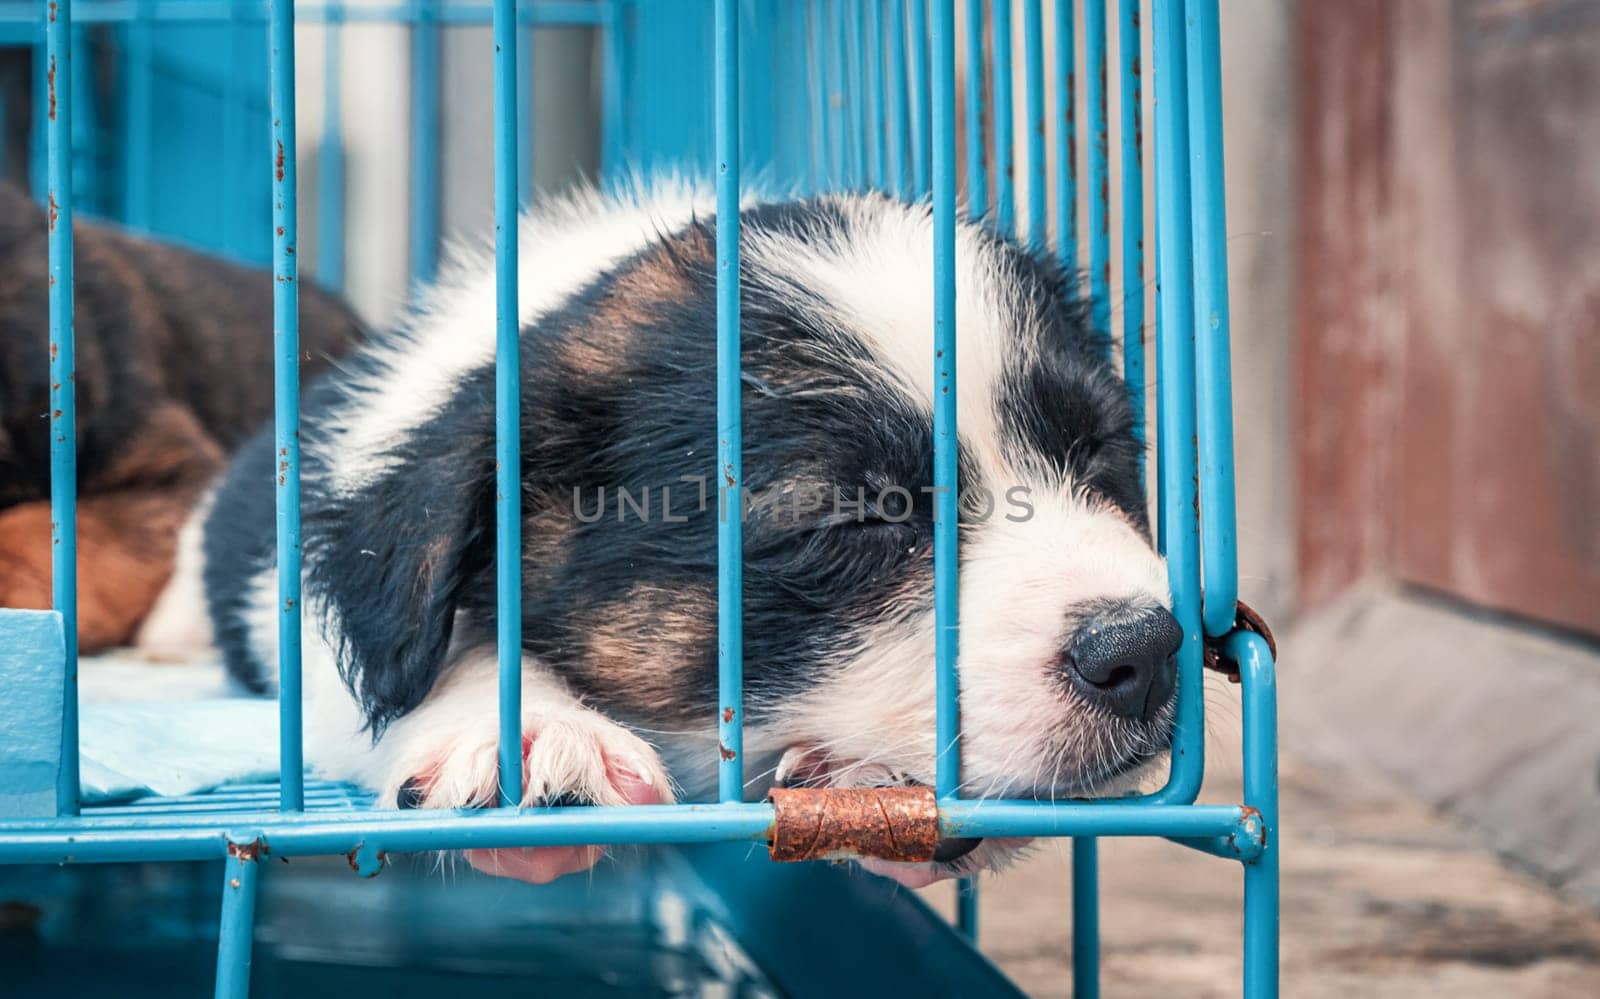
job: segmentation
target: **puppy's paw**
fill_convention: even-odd
[[[635,805],[671,803],[675,798],[665,769],[655,749],[621,726],[590,710],[576,708],[525,718],[522,738],[523,782],[520,804],[524,807],[576,805]],[[401,808],[473,808],[493,806],[498,800],[498,740],[494,729],[481,726],[460,733],[432,732],[422,739],[414,736],[383,797]],[[470,866],[487,873],[541,884],[593,867],[605,855],[604,845],[466,851]]]

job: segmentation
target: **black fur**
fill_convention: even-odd
[[[688,477],[711,477],[715,458],[715,276],[705,250],[713,241],[711,220],[701,220],[604,274],[521,334],[524,645],[612,718],[659,725],[698,720],[715,698],[716,485],[704,510]],[[907,613],[932,591],[932,435],[919,408],[876,379],[862,344],[823,321],[802,292],[746,267],[742,282],[744,477],[756,502],[744,530],[744,610],[747,716],[750,720],[825,675],[846,636],[873,619]],[[495,613],[493,368],[486,363],[463,378],[445,405],[388,450],[389,469],[353,496],[330,493],[316,454],[339,446],[323,424],[331,404],[350,405],[351,378],[340,373],[308,400],[305,538],[309,593],[319,592],[342,629],[341,667],[374,732],[419,705],[438,678],[453,637],[492,643]],[[1001,405],[1007,430],[1049,467],[1089,476],[1096,488],[1142,523],[1138,443],[1133,439],[1127,400],[1059,269],[998,239],[993,246],[1045,328],[1043,356],[1010,372]],[[219,640],[236,675],[259,685],[266,665],[254,661],[238,618],[249,573],[271,562],[271,444],[247,448],[220,494],[208,528],[208,587]],[[676,293],[648,303],[604,371],[574,361],[570,346],[607,334],[620,289],[643,268],[670,269]],[[749,210],[741,220],[747,237],[763,229],[804,231],[810,239],[849,238],[847,217],[825,201]],[[868,503],[863,513],[793,509],[795,491],[818,486],[872,496],[891,484],[908,490],[910,509]],[[645,646],[660,636],[660,660],[619,665],[592,650],[595,635],[618,626]],[[617,500],[616,487],[651,495],[647,522]],[[575,489],[587,514],[604,488],[604,516],[592,523],[569,520]],[[564,535],[553,554],[538,543],[550,533],[554,516]],[[710,608],[696,630],[671,615]],[[673,523],[662,516],[661,487],[671,488]]]

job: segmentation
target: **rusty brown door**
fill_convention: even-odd
[[[1600,1],[1581,0],[1343,0],[1300,4],[1298,290],[1300,490],[1303,595],[1314,604],[1368,574],[1390,575],[1485,606],[1600,635]]]

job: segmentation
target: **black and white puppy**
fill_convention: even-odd
[[[520,235],[525,801],[615,804],[703,797],[715,786],[716,538],[720,484],[716,476],[714,223],[707,200],[670,184],[633,196],[582,195],[526,217]],[[758,797],[769,779],[839,786],[932,782],[934,765],[932,224],[929,209],[868,194],[746,205],[742,213],[746,770]],[[1168,745],[1179,629],[1172,616],[1164,563],[1151,546],[1128,396],[1060,268],[976,224],[961,225],[956,247],[961,505],[960,609],[963,790],[971,796],[1077,797],[1127,788]],[[304,419],[305,690],[308,756],[321,773],[371,786],[386,806],[480,807],[496,800],[494,274],[481,258],[440,283],[405,323],[309,392]],[[218,489],[204,527],[204,583],[216,639],[233,674],[258,691],[272,687],[278,646],[271,438],[263,435],[241,453]],[[934,865],[877,867],[911,884],[1003,863],[1016,844],[948,844]],[[551,868],[498,869],[543,881]],[[558,871],[594,863],[591,850]]]

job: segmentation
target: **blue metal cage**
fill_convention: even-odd
[[[604,174],[669,167],[713,177],[718,191],[717,478],[740,488],[738,207],[743,177],[801,190],[876,189],[933,205],[935,379],[950,390],[935,395],[935,600],[939,830],[944,837],[1073,836],[1074,994],[1098,993],[1097,837],[1158,835],[1241,864],[1244,874],[1244,995],[1277,994],[1278,879],[1274,661],[1264,639],[1236,626],[1236,574],[1218,0],[966,0],[958,20],[956,0],[414,0],[384,5],[238,0],[33,0],[0,6],[0,42],[38,49],[40,186],[50,216],[53,612],[0,614],[1,684],[29,676],[55,716],[33,720],[58,737],[53,810],[41,807],[39,773],[0,782],[0,864],[225,860],[216,994],[246,994],[258,878],[265,858],[345,854],[360,873],[376,873],[386,853],[590,843],[760,843],[769,836],[774,806],[743,801],[740,518],[719,523],[719,702],[705,707],[722,745],[718,803],[603,808],[498,809],[470,812],[373,812],[344,790],[306,785],[301,751],[297,267],[295,19],[326,26],[325,127],[338,136],[338,38],[354,24],[406,25],[411,43],[411,275],[419,285],[432,278],[439,231],[439,33],[459,24],[493,27],[494,208],[498,286],[497,419],[501,789],[520,787],[520,583],[516,216],[528,190],[527,79],[518,34],[550,25],[590,25],[599,35],[600,160]],[[223,191],[225,201],[254,184],[270,192],[270,218],[250,215],[194,241],[250,257],[270,234],[275,303],[276,442],[285,463],[278,489],[280,783],[117,807],[80,807],[78,766],[72,216],[82,200],[138,228],[161,229],[152,172],[153,54],[163,33],[208,25],[264,41],[265,78],[227,77],[223,128],[250,170]],[[1144,432],[1147,272],[1153,272],[1157,528],[1185,641],[1180,652],[1179,709],[1168,782],[1145,797],[1077,802],[974,801],[958,796],[956,416],[954,233],[961,211],[1045,246],[1084,275],[1096,326],[1113,335]],[[1244,802],[1196,805],[1204,770],[1203,655],[1211,641],[1242,667]],[[122,59],[115,197],[76,168],[97,137],[74,127],[95,104],[80,75],[92,25],[119,32]],[[323,144],[316,218],[320,280],[340,284],[344,241],[340,146]],[[1154,79],[1154,267],[1147,265],[1142,32],[1147,22]],[[961,892],[961,929],[976,936],[974,886]],[[257,81],[266,93],[265,116],[251,112]],[[1108,52],[1108,18],[1115,18],[1117,52]]]

